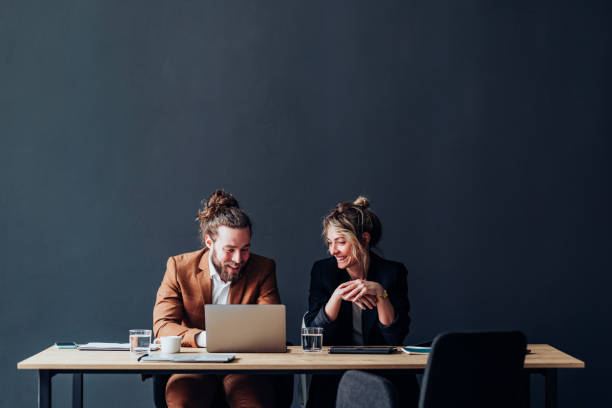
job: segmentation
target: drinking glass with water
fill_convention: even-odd
[[[307,327],[301,329],[301,340],[304,353],[305,352],[318,352],[322,351],[323,339],[323,328],[317,327]]]
[[[151,330],[137,329],[129,330],[129,336],[130,352],[135,353],[148,353],[150,348],[151,338]]]

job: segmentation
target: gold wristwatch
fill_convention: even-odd
[[[381,301],[387,298],[388,298],[388,292],[385,290],[384,290],[382,295],[378,297],[379,301]]]

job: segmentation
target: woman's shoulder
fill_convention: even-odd
[[[334,280],[337,273],[337,264],[335,258],[331,257],[315,261],[312,267],[311,272],[311,282],[330,282]]]
[[[376,253],[370,252],[371,262],[371,266],[374,266],[382,270],[386,270],[405,271],[406,269],[403,263],[383,258]]]
[[[326,258],[320,259],[315,261],[313,265],[313,270],[322,270],[337,269],[337,263],[334,257],[328,257]]]

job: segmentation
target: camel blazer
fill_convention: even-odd
[[[208,247],[200,250],[168,258],[166,271],[158,291],[153,312],[153,327],[155,337],[174,335],[182,337],[182,347],[198,347],[194,337],[205,329],[204,304],[212,304],[212,283],[209,270],[209,254]],[[255,254],[251,254],[244,270],[242,277],[236,282],[232,283],[230,287],[228,304],[280,304],[280,299],[275,278],[275,261]]]

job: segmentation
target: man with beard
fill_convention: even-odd
[[[206,347],[204,304],[279,304],[280,300],[275,277],[275,264],[273,260],[250,253],[251,233],[251,222],[246,213],[240,208],[236,199],[231,194],[218,190],[207,199],[203,209],[198,212],[203,249],[168,258],[166,273],[158,291],[153,314],[154,336],[182,336],[182,347]],[[277,402],[273,386],[269,378],[261,375],[231,374],[222,376],[195,374],[173,374],[168,381],[165,392],[168,407],[210,407],[219,388],[224,390],[227,402],[232,407],[275,407]]]

